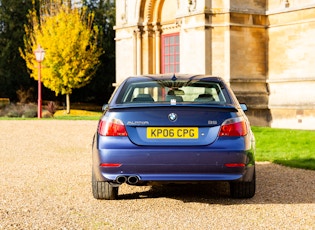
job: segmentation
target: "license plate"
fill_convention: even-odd
[[[167,127],[148,127],[147,130],[147,138],[154,139],[161,139],[165,138],[172,139],[197,139],[198,137],[198,128],[196,127],[175,127],[171,128]]]

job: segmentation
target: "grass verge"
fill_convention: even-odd
[[[256,140],[256,161],[268,161],[279,164],[291,167],[308,169],[315,170],[315,131],[305,130],[299,130],[279,129],[263,127],[252,127]]]
[[[59,110],[54,114],[54,118],[56,119],[63,120],[98,120],[102,114],[101,112],[97,112],[82,110],[71,110],[70,114],[67,114],[65,110]]]

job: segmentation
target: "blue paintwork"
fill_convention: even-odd
[[[105,137],[96,133],[93,144],[93,170],[96,180],[114,182],[118,176],[137,176],[142,182],[211,181],[232,181],[236,180],[243,181],[251,180],[255,165],[255,141],[246,117],[234,95],[225,83],[218,78],[207,78],[208,80],[220,82],[228,100],[226,104],[178,104],[174,106],[169,104],[117,104],[120,94],[126,87],[126,83],[122,84],[116,91],[109,103],[105,108],[104,117],[120,119],[126,126],[128,137]],[[146,134],[146,127],[199,127],[199,139],[147,139]],[[249,130],[248,135],[241,137],[217,137],[222,123],[227,119],[240,116],[246,119]],[[245,167],[226,168],[224,163],[244,163]],[[100,167],[100,163],[121,163],[121,167]],[[170,121],[167,116],[171,113],[176,113],[179,118],[174,122]],[[140,77],[126,81],[142,81]],[[185,76],[176,76],[179,80]],[[203,77],[194,77],[200,79]]]

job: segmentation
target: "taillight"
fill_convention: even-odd
[[[243,136],[247,135],[248,130],[247,129],[246,123],[244,119],[240,117],[236,117],[238,118],[232,118],[225,121],[223,123],[220,130],[219,135],[220,136]]]
[[[119,167],[123,164],[117,163],[102,163],[101,162],[100,167]]]
[[[98,129],[98,133],[103,136],[126,136],[128,135],[124,124],[121,120],[113,118],[113,119],[106,120],[106,119],[100,121]]]
[[[245,167],[245,164],[243,163],[227,163],[223,165],[227,166],[226,167],[230,168]]]

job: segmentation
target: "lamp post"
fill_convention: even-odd
[[[34,51],[36,60],[38,63],[38,118],[42,118],[42,106],[41,89],[41,63],[44,59],[45,54],[45,50],[39,45],[38,44],[38,48]]]

